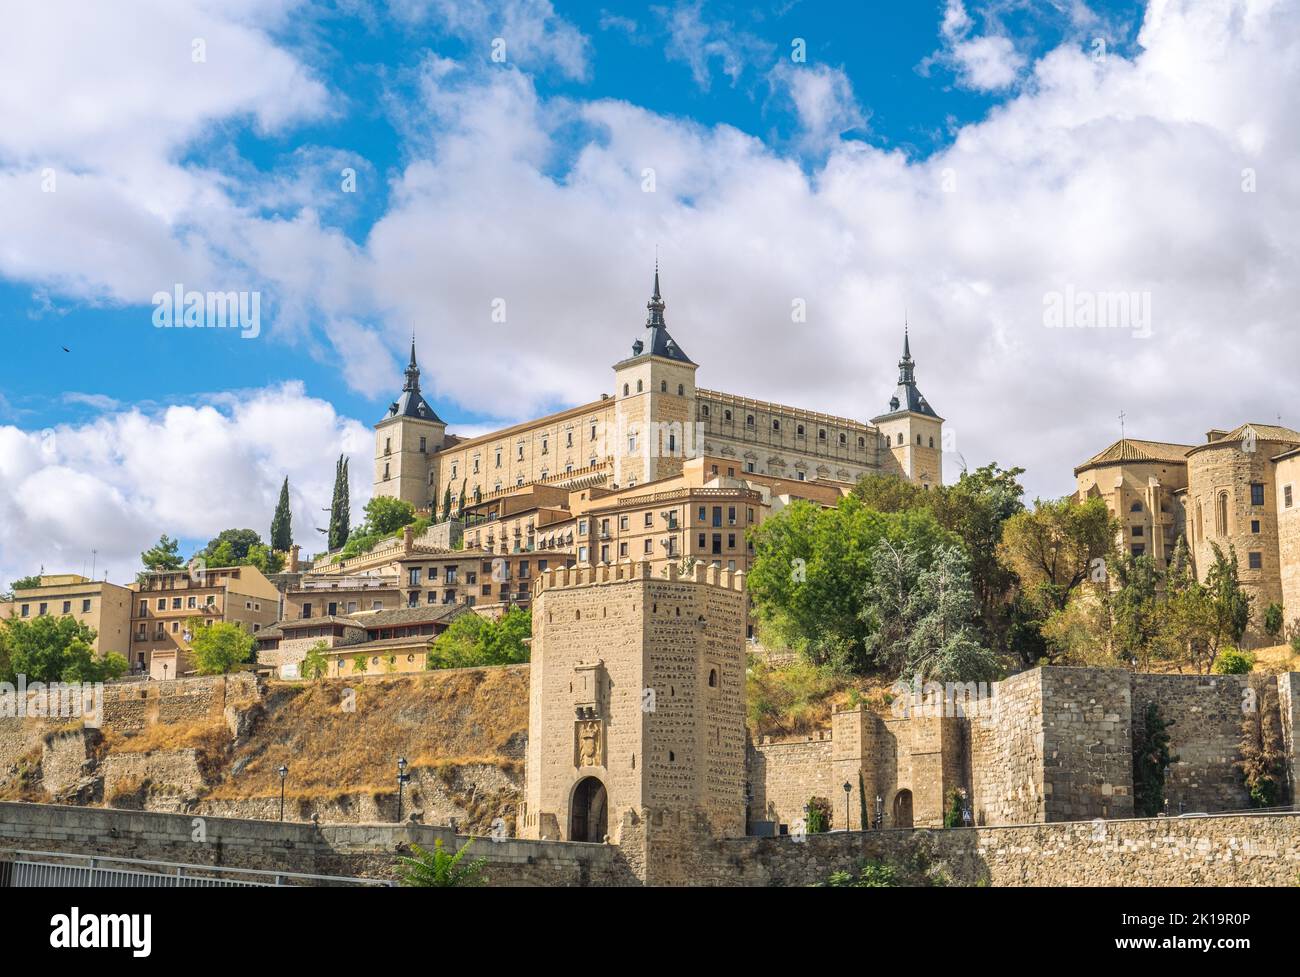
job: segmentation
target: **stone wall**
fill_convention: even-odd
[[[832,784],[832,739],[828,732],[801,740],[778,742],[763,742],[750,746],[747,759],[751,794],[749,808],[751,821],[772,821],[792,826],[803,816],[808,799],[815,796],[825,797],[832,802],[833,820],[838,792]]]
[[[855,872],[866,858],[895,866],[910,883],[921,879],[916,866],[928,867],[927,877],[955,885],[1029,886],[1294,886],[1300,874],[1300,814],[1289,814],[1081,822],[942,830],[890,830],[809,835],[803,842],[791,837],[713,839],[687,818],[651,817],[645,823],[645,872],[648,885],[803,886],[819,884],[835,871]]]
[[[18,803],[0,803],[0,859],[6,849],[71,852],[262,870],[394,880],[398,855],[409,852],[412,843],[431,850],[438,839],[453,850],[472,840],[471,857],[486,857],[485,880],[491,885],[637,885],[640,881],[617,846],[560,842],[495,841],[458,835],[449,828],[410,824],[346,824],[324,825]]]
[[[1035,669],[997,683],[996,694],[979,714],[970,718],[968,734],[968,786],[971,791],[971,807],[976,823],[983,825],[1030,823],[1046,820],[1042,671]]]
[[[1042,693],[1044,821],[1077,821],[1086,819],[1131,817],[1134,812],[1132,796],[1131,680],[1135,677],[1126,669],[1064,668],[1041,668]]]
[[[1142,735],[1148,702],[1156,703],[1163,718],[1174,722],[1169,728],[1170,752],[1179,759],[1169,768],[1165,789],[1172,813],[1244,810],[1250,807],[1250,800],[1235,762],[1239,759],[1242,736],[1243,705],[1248,684],[1247,675],[1205,676],[1137,674],[1132,676],[1134,735]]]
[[[628,814],[621,846],[563,842],[473,839],[472,856],[487,858],[486,879],[492,885],[636,885],[803,886],[822,882],[834,871],[855,871],[864,859],[881,860],[911,874],[918,864],[955,885],[1033,886],[1240,885],[1293,886],[1300,871],[1300,815],[1221,816],[1088,822],[948,830],[837,832],[806,837],[714,839],[706,830],[706,819],[683,814]],[[397,857],[413,843],[431,849],[437,839],[453,849],[471,840],[444,827],[366,824],[324,825],[120,811],[52,805],[0,803],[0,859],[6,849],[71,852],[278,871],[393,879]]]
[[[225,676],[207,676],[164,681],[113,683],[105,687],[103,725],[123,733],[137,732],[154,723],[180,723],[191,724],[222,717],[228,705],[242,706],[250,704],[262,697],[256,676],[250,672],[239,672]]]

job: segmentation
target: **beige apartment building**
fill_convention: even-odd
[[[1264,612],[1270,604],[1281,603],[1288,627],[1300,627],[1300,433],[1279,425],[1245,423],[1231,430],[1213,429],[1196,445],[1123,439],[1075,469],[1078,498],[1101,496],[1122,524],[1123,547],[1135,555],[1152,555],[1160,566],[1167,565],[1179,537],[1184,537],[1199,578],[1203,580],[1213,562],[1215,545],[1226,554],[1235,549],[1242,586],[1253,597],[1251,631],[1258,641]]]
[[[766,475],[797,481],[851,484],[869,472],[891,472],[923,485],[942,484],[942,419],[917,388],[909,338],[906,333],[897,386],[885,412],[866,422],[696,387],[697,366],[668,332],[657,269],[643,334],[631,344],[631,354],[614,363],[613,392],[573,408],[472,439],[447,434],[447,427],[420,391],[420,373],[413,344],[402,393],[376,427],[374,494],[402,497],[421,510],[437,509],[449,489],[454,508],[474,505],[535,486],[621,490],[678,476],[691,458],[716,457],[739,475]],[[538,506],[545,508],[545,493],[537,493]]]
[[[132,593],[128,588],[104,581],[95,581],[76,574],[56,574],[40,576],[40,586],[16,591],[14,601],[0,604],[0,617],[32,618],[44,615],[69,616],[94,629],[97,634],[91,648],[98,654],[118,653],[129,660]]]
[[[424,605],[392,609],[363,611],[347,616],[283,621],[263,629],[256,635],[258,664],[274,666],[283,678],[298,678],[301,663],[311,648],[323,645],[327,667],[326,674],[331,677],[418,671],[426,669],[429,646],[459,614],[470,612],[464,604]]]
[[[276,622],[280,616],[280,592],[257,568],[250,566],[147,573],[132,586],[131,641],[130,659],[133,669],[147,672],[152,680],[172,679],[191,671],[189,621],[196,617],[204,627],[217,622],[236,623],[251,635]]]

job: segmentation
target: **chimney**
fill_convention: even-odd
[[[403,528],[402,543],[403,554],[407,555],[411,554],[413,547],[413,528],[409,525]]]

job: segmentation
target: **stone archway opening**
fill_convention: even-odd
[[[894,799],[893,808],[893,825],[897,828],[913,828],[913,796],[910,790],[903,789],[898,791]]]
[[[602,842],[608,832],[607,821],[607,796],[605,786],[597,777],[586,777],[578,783],[574,790],[571,807],[569,841]]]

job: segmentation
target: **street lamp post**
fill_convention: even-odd
[[[287,766],[283,764],[278,768],[278,772],[280,779],[280,810],[279,819],[282,823],[284,819],[285,793],[285,781],[287,776],[288,770]]]
[[[401,824],[402,816],[403,788],[405,783],[409,781],[409,776],[404,772],[407,765],[407,760],[403,757],[399,757],[397,763],[398,770],[397,779],[399,792],[398,797],[397,822]]]
[[[850,802],[851,784],[846,781],[843,785],[843,789],[845,793],[846,803],[846,811],[845,828],[846,832],[850,830]]]

